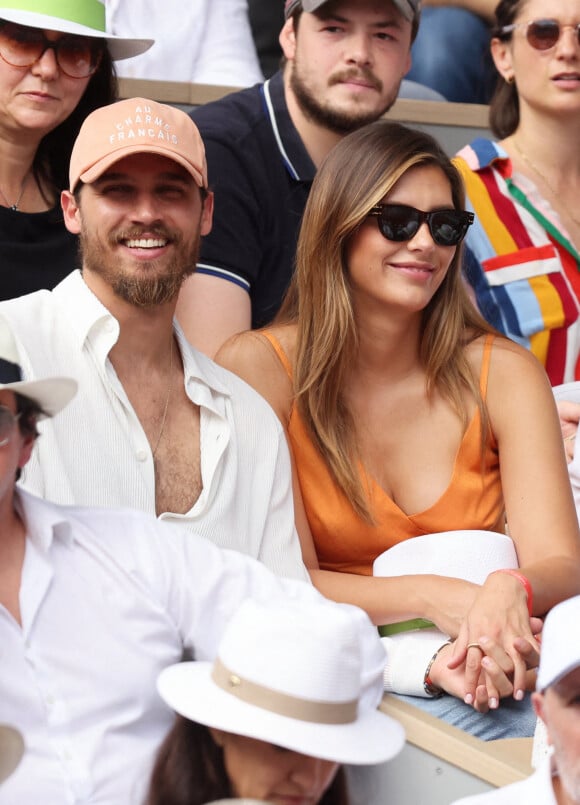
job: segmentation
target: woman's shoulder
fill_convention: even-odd
[[[474,339],[467,348],[468,358],[475,372],[479,373],[486,355],[488,356],[488,405],[493,405],[494,401],[499,405],[506,405],[508,396],[512,400],[524,398],[531,393],[551,395],[551,388],[546,371],[538,359],[527,349],[502,335],[490,336],[482,335]]]
[[[261,330],[243,332],[233,336],[223,344],[214,358],[217,363],[239,376],[266,398],[283,422],[288,417],[293,393],[293,386],[289,372],[293,364],[296,338],[295,325],[280,325]]]
[[[292,365],[294,359],[296,336],[296,328],[294,324],[289,325],[278,325],[256,330],[249,330],[236,334],[228,339],[218,351],[215,358],[216,362],[232,371],[236,371],[236,364],[244,365],[248,362],[252,365],[265,363],[269,364],[281,351],[288,359]]]
[[[506,337],[500,334],[489,333],[476,336],[467,346],[467,355],[474,368],[481,365],[485,355],[489,355],[489,370],[490,374],[510,377],[514,374],[530,374],[547,379],[544,368],[536,357],[527,349]]]

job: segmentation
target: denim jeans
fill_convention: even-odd
[[[485,20],[471,12],[461,8],[445,6],[423,8],[417,37],[412,47],[412,67],[406,78],[434,89],[449,101],[472,103],[488,103],[496,81],[497,74],[490,55],[490,29]]]
[[[410,696],[391,694],[475,736],[485,741],[506,738],[533,737],[535,728],[536,718],[531,702],[531,695],[527,693],[521,703],[509,697],[502,699],[498,709],[481,714],[455,697],[447,695],[431,699]]]

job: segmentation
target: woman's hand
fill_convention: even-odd
[[[453,648],[452,657],[448,664],[450,670],[458,669],[465,662],[464,687],[463,699],[468,705],[476,702],[476,690],[480,682],[482,671],[483,656],[489,656],[504,674],[511,674],[514,698],[522,700],[526,686],[527,663],[523,653],[516,648],[516,640],[520,639],[529,643],[531,656],[540,650],[533,634],[528,613],[526,592],[520,582],[510,574],[498,572],[490,574],[481,588],[461,627]],[[496,646],[492,654],[490,646]]]
[[[449,669],[449,661],[453,651],[453,644],[448,644],[440,650],[431,667],[430,678],[433,684],[450,695],[463,700],[465,687],[465,663],[453,669]],[[485,675],[482,673],[478,682],[473,706],[476,711],[484,713],[491,709],[495,709],[499,703],[499,697],[490,696],[485,681]],[[512,686],[508,678],[500,670],[494,678],[494,692],[498,689],[502,690],[504,695],[509,695],[512,690]]]
[[[472,705],[477,712],[485,712],[498,707],[501,699],[513,694],[512,678],[514,669],[510,658],[499,644],[489,639],[483,639],[481,648],[486,652],[481,659],[481,672],[476,687]],[[448,644],[440,650],[430,669],[430,679],[435,686],[458,698],[464,698],[465,686],[465,663],[456,668],[450,668],[450,658],[453,653],[453,644]],[[536,669],[539,662],[539,650],[524,638],[517,638],[514,647],[520,654],[527,667],[526,676],[526,691],[535,689]],[[534,632],[541,630],[541,620],[533,619]]]

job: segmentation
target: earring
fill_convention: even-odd
[[[515,78],[513,74],[511,74],[505,78],[506,83],[510,85],[513,85],[515,82]]]

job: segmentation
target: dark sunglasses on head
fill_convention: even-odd
[[[576,23],[572,25],[564,25],[553,19],[542,19],[521,23],[516,23],[502,27],[499,34],[507,34],[519,28],[525,29],[526,38],[531,47],[539,51],[547,50],[555,46],[559,40],[564,30],[569,29],[574,30],[576,34],[576,40],[580,45],[580,23]]]
[[[423,223],[427,223],[431,236],[436,244],[442,246],[456,246],[464,237],[468,228],[474,221],[474,214],[470,212],[452,209],[447,209],[425,212],[410,206],[395,204],[383,204],[373,207],[368,215],[377,217],[380,232],[386,239],[397,242],[402,242],[410,240],[414,237]]]
[[[28,68],[38,61],[48,49],[52,49],[59,69],[69,77],[79,79],[88,77],[97,71],[103,52],[103,45],[101,40],[75,35],[65,35],[54,41],[49,40],[41,30],[3,21],[0,25],[0,57],[11,66],[19,68]]]

